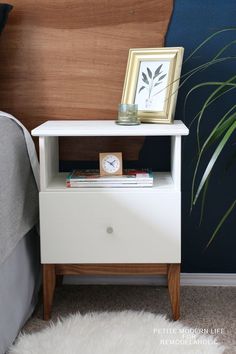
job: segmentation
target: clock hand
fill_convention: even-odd
[[[107,161],[110,165],[114,167],[113,163],[115,162],[113,161],[114,162]]]
[[[114,164],[116,161],[116,160],[111,161],[113,162],[108,161],[111,166],[115,167]]]

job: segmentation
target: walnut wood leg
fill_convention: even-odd
[[[51,317],[51,311],[53,300],[56,282],[55,264],[43,264],[43,316],[44,320],[49,320]]]
[[[168,269],[168,287],[170,298],[172,309],[173,320],[178,320],[180,316],[180,264],[169,264]]]

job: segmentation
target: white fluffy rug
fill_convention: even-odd
[[[199,329],[191,329],[182,325],[178,322],[171,322],[167,320],[162,316],[144,312],[140,312],[124,311],[125,312],[91,313],[83,316],[79,314],[73,315],[65,319],[61,320],[38,333],[34,333],[29,335],[21,335],[14,347],[11,348],[10,354],[158,354],[213,354],[223,353],[223,348],[216,344],[213,336],[199,335]]]

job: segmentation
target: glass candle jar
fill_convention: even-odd
[[[119,104],[118,109],[118,119],[116,122],[117,124],[122,125],[139,125],[140,123],[140,121],[138,117],[138,105],[136,104]]]

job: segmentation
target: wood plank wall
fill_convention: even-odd
[[[62,119],[116,119],[117,113],[117,107],[120,102],[129,48],[154,47],[162,47],[172,11],[172,0],[16,0],[12,0],[13,10],[10,15],[8,23],[0,39],[0,110],[6,111],[14,115],[23,122],[29,130],[47,120]],[[98,151],[124,151],[127,159],[136,159],[143,140],[139,138],[96,139],[86,138],[70,146],[68,140],[62,141],[61,152],[61,158],[81,160],[96,159]]]

